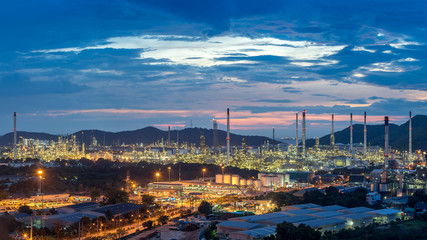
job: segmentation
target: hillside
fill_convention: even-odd
[[[149,144],[161,140],[167,141],[168,135],[168,131],[164,131],[153,127],[147,127],[138,130],[117,132],[109,132],[98,130],[83,130],[73,133],[79,142],[83,142],[88,146],[91,142],[92,137],[96,138],[99,144],[103,144],[105,138],[105,144],[110,146],[118,142],[128,144],[140,143]],[[205,138],[205,144],[209,146],[213,145],[213,129],[191,128],[187,128],[179,131],[179,142],[185,142],[194,143],[198,146],[200,143],[200,137],[202,133]],[[242,144],[242,140],[244,137],[248,146],[257,146],[262,145],[265,141],[269,140],[271,144],[276,144],[280,143],[269,138],[260,136],[244,136],[231,133],[230,136],[230,142],[232,146],[239,146]],[[44,133],[38,133],[18,131],[17,133],[18,137],[28,138],[44,140],[58,140],[58,136]],[[13,141],[13,133],[8,133],[0,137],[0,145],[12,145]],[[224,146],[226,145],[226,131],[218,130],[218,135],[219,145]],[[171,130],[171,141],[175,142],[177,139],[177,130]]]
[[[427,115],[418,115],[412,118],[413,138],[412,137],[413,145],[413,150],[419,149],[426,150],[427,148]],[[402,150],[407,150],[408,148],[409,137],[408,133],[409,129],[409,121],[408,121],[401,125],[389,124],[390,142],[390,146],[395,149]],[[384,146],[384,125],[367,125],[367,138],[368,144],[372,145]],[[341,131],[335,132],[335,142],[338,143],[348,144],[350,140],[349,138],[350,134],[349,126]],[[353,127],[353,143],[363,143],[363,124],[355,124]],[[321,145],[330,145],[330,134],[319,138]],[[307,146],[314,146],[315,140],[310,138],[307,142]]]

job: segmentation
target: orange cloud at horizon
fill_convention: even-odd
[[[52,110],[47,112],[47,115],[52,117],[80,114],[99,114],[130,115],[140,118],[149,118],[161,115],[162,116],[178,117],[205,116],[209,119],[215,118],[221,125],[226,125],[226,111],[204,110],[154,110],[132,109],[85,109],[81,110]],[[261,113],[253,113],[249,111],[231,111],[230,115],[231,127],[235,129],[245,130],[250,129],[260,129],[274,127],[295,125],[295,117],[296,111],[277,111]],[[312,121],[322,121],[331,122],[331,114],[324,113],[318,114],[313,114],[308,112],[306,113],[307,123],[313,126],[322,126],[329,125],[326,123],[315,123]],[[373,123],[380,124],[383,122],[384,116],[380,115],[367,115],[367,123]],[[334,118],[336,122],[350,122],[350,114],[335,114]],[[169,124],[164,123],[154,124],[154,126],[163,127],[185,127],[185,124],[177,122]],[[407,120],[409,116],[401,116],[390,116],[391,124],[393,121],[401,123]],[[363,123],[363,115],[353,115],[353,123]],[[302,114],[299,112],[299,124],[302,120]]]

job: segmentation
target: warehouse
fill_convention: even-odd
[[[247,230],[265,227],[266,225],[259,224],[246,222],[240,221],[225,221],[216,225],[217,227],[217,233],[222,233],[228,235],[232,232],[242,231]]]
[[[376,223],[384,224],[402,217],[402,212],[394,209],[387,209],[375,210],[365,207],[360,207],[348,208],[337,205],[322,206],[310,204],[302,204],[283,207],[284,211],[260,215],[256,215],[233,218],[219,224],[219,231],[227,235],[233,240],[248,240],[261,239],[274,233],[277,225],[283,222],[293,223],[296,226],[304,224],[321,232],[330,231],[334,232],[345,228],[350,229],[357,227],[363,227],[375,222]]]
[[[346,226],[346,220],[337,218],[324,218],[322,219],[318,219],[300,222],[295,224],[297,225],[304,224],[314,229],[322,232],[331,231],[333,232],[338,231],[345,228]]]
[[[374,222],[376,223],[383,224],[388,223],[392,221],[396,221],[398,219],[402,219],[403,217],[403,212],[398,210],[389,208],[390,209],[383,209],[367,212],[367,214],[371,214],[374,215]]]

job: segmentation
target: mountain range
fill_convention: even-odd
[[[162,139],[166,142],[168,138],[168,131],[164,131],[153,127],[147,127],[140,129],[131,131],[109,132],[98,130],[83,130],[70,134],[76,136],[77,141],[82,142],[87,146],[91,143],[92,137],[95,137],[99,144],[112,145],[119,143],[129,144],[142,143],[145,145],[159,141]],[[199,147],[201,134],[205,137],[205,144],[209,146],[213,146],[213,129],[193,128],[186,128],[181,130],[171,130],[171,141],[176,143],[177,137],[177,132],[179,131],[179,142],[195,143]],[[230,142],[231,146],[241,146],[243,137],[244,138],[248,146],[259,146],[268,141],[272,144],[277,144],[281,142],[262,136],[246,136],[230,133]],[[20,131],[17,131],[18,141],[20,136],[24,138],[31,139],[49,140],[57,141],[59,136],[51,134]],[[13,132],[0,136],[0,145],[13,145]],[[226,146],[226,131],[218,130],[218,141],[220,146]]]
[[[417,115],[412,118],[412,141],[413,151],[418,149],[425,150],[427,149],[427,115]],[[391,149],[404,150],[408,150],[409,134],[409,120],[401,125],[389,124],[389,141]],[[372,146],[379,146],[384,147],[384,125],[367,125],[367,142]],[[335,143],[349,144],[350,138],[350,129],[348,127],[340,131],[334,133],[335,139]],[[353,124],[353,143],[363,143],[363,124]],[[320,145],[330,145],[330,134],[327,135],[322,137],[319,140]],[[315,145],[315,140],[310,138],[307,142],[307,146],[311,147]]]

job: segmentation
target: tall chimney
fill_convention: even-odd
[[[389,117],[387,116],[386,115],[384,120],[385,122],[385,143],[384,147],[385,165],[385,169],[387,169],[389,164],[388,160],[389,156]]]
[[[213,119],[213,139],[214,151],[216,152],[218,149],[218,125],[217,120]]]
[[[177,140],[176,141],[178,151],[179,149],[179,130],[177,130]]]
[[[409,155],[413,154],[412,153],[412,119],[411,110],[409,113],[409,150],[408,148],[409,152]]]
[[[332,114],[332,125],[331,130],[330,143],[330,147],[332,151],[334,148],[335,141],[334,134],[334,114]]]
[[[350,117],[350,153],[353,157],[353,116],[351,112]]]
[[[168,128],[168,138],[167,147],[170,147],[171,143],[171,129],[169,125]]]
[[[304,159],[306,155],[306,141],[305,143],[306,137],[306,112],[304,109],[303,113],[302,130],[303,130],[302,137],[302,142],[303,154]]]
[[[14,152],[14,160],[16,160],[17,154],[17,137],[16,122],[16,112],[14,112],[14,146],[13,144]]]
[[[366,112],[364,112],[364,146],[363,151],[364,149],[364,154],[367,154],[367,127],[366,122],[367,124],[366,120],[367,122]]]
[[[299,142],[298,127],[299,123],[298,122],[298,113],[296,113],[296,143],[295,145],[297,153],[298,153]]]
[[[229,165],[230,151],[230,123],[229,112],[229,108],[227,108],[227,139],[226,137],[227,145],[227,165]]]
[[[275,128],[274,127],[272,128],[273,134],[273,139],[272,137],[273,141],[274,142],[275,141]],[[273,145],[275,144],[273,143]]]

